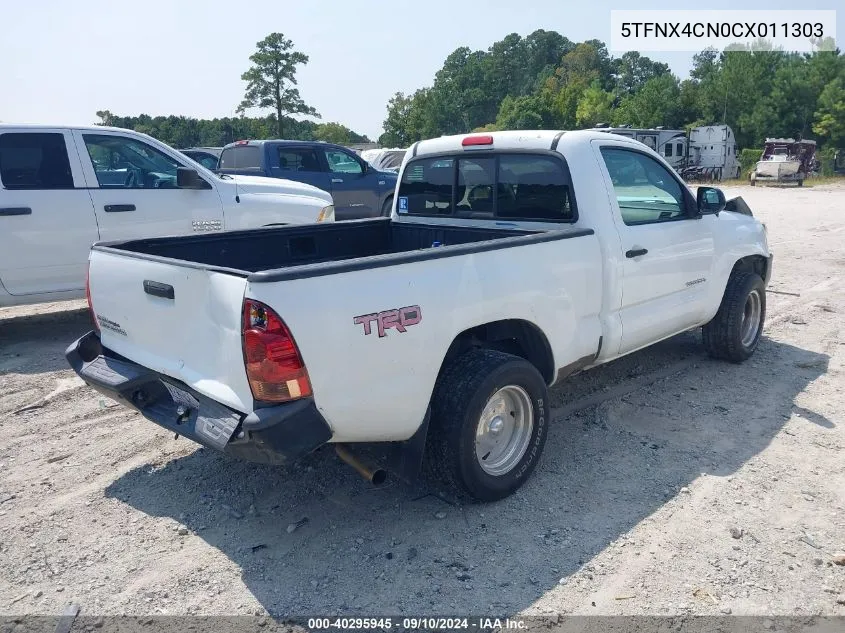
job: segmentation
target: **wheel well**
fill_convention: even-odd
[[[536,325],[527,321],[514,319],[497,321],[474,327],[464,331],[455,337],[446,354],[443,367],[451,360],[474,348],[490,348],[521,357],[535,366],[548,384],[554,380],[556,373],[553,355],[546,336]]]
[[[735,263],[730,275],[739,272],[750,272],[757,273],[762,279],[766,279],[766,270],[768,263],[765,257],[758,255],[752,255],[740,259]]]

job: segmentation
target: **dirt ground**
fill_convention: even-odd
[[[740,366],[709,360],[702,351],[699,334],[685,334],[601,368],[574,377],[552,389],[555,418],[542,461],[529,483],[513,497],[495,504],[460,507],[395,481],[374,489],[325,449],[284,470],[233,461],[172,435],[88,389],[65,364],[65,346],[90,328],[83,302],[0,310],[0,612],[7,614],[57,614],[72,601],[86,614],[283,614],[287,615],[458,614],[845,614],[845,568],[833,561],[845,551],[845,320],[845,186],[821,185],[812,188],[734,187],[768,226],[775,261],[764,337],[754,358]]]

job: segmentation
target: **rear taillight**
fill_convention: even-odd
[[[87,268],[86,277],[86,297],[89,311],[95,330],[100,331],[99,325],[94,311],[91,297],[90,286],[90,261]]]
[[[253,396],[257,400],[265,402],[284,402],[312,395],[312,390],[310,380],[302,358],[288,329],[279,316],[270,308],[260,302],[248,299],[244,301],[242,333],[244,357],[247,375]]]

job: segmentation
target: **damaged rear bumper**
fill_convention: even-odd
[[[174,433],[206,446],[245,460],[262,463],[281,464],[309,453],[332,438],[331,429],[310,398],[258,409],[249,414],[241,413],[199,393],[184,383],[137,364],[102,346],[98,334],[92,331],[71,344],[65,352],[69,364],[86,383],[99,392],[139,412],[149,420]]]

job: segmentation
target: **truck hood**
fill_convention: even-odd
[[[322,200],[329,204],[333,203],[331,194],[314,186],[304,183],[283,179],[260,176],[238,175],[231,175],[230,177],[242,192],[253,194],[282,194],[315,198]]]

